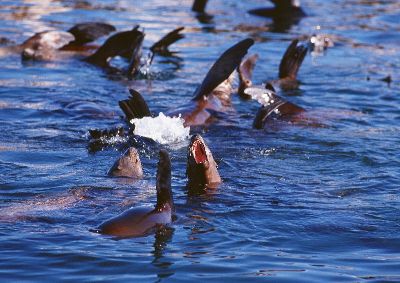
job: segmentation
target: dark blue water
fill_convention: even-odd
[[[396,1],[301,1],[308,16],[285,30],[276,30],[272,21],[245,14],[246,10],[267,5],[267,0],[229,1],[211,0],[207,8],[213,18],[210,24],[201,24],[190,10],[191,1],[39,1],[1,1],[0,35],[19,43],[34,33],[51,28],[66,30],[74,24],[83,21],[106,21],[123,30],[139,24],[146,29],[145,47],[149,47],[165,33],[181,25],[185,26],[186,38],[171,47],[180,59],[168,63],[168,58],[156,57],[149,79],[129,80],[108,74],[102,70],[79,61],[79,55],[46,63],[23,64],[18,54],[2,56],[0,62],[0,278],[15,281],[204,281],[369,282],[400,282],[400,157],[400,76],[400,3]],[[165,232],[140,238],[117,240],[89,232],[90,228],[132,206],[153,204],[155,200],[155,174],[159,145],[139,147],[145,174],[144,180],[132,183],[108,178],[105,173],[120,153],[115,146],[93,154],[88,152],[87,129],[123,125],[117,100],[127,98],[129,86],[140,91],[154,112],[171,110],[189,100],[194,90],[218,55],[239,40],[249,36],[257,41],[250,51],[261,55],[253,77],[257,84],[276,78],[280,58],[292,39],[315,33],[328,34],[336,45],[318,56],[308,54],[299,73],[300,89],[286,94],[286,98],[306,108],[322,127],[275,122],[261,131],[251,129],[252,120],[259,106],[256,102],[243,101],[234,95],[232,110],[209,127],[201,130],[219,165],[224,184],[213,194],[188,197],[185,188],[186,146],[167,146],[173,161],[173,189],[178,218]],[[392,84],[380,81],[391,74]]]

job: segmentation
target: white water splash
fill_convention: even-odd
[[[244,92],[248,95],[250,95],[252,99],[257,101],[261,104],[265,106],[267,106],[275,102],[274,99],[275,94],[274,92],[270,90],[257,87],[248,87],[250,88],[246,88]]]
[[[129,122],[135,125],[134,134],[141,136],[150,138],[157,142],[161,144],[165,144],[178,143],[183,141],[189,138],[190,127],[184,127],[184,120],[181,116],[177,117],[167,117],[161,111],[157,117],[146,117],[139,119],[133,119]]]

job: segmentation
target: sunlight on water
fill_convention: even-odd
[[[145,117],[141,119],[133,119],[129,122],[135,125],[134,133],[141,136],[150,138],[162,144],[179,143],[189,138],[190,127],[184,127],[184,120],[180,117],[169,117],[165,116],[161,111],[158,116],[153,118],[151,117]]]

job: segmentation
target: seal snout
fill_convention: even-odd
[[[131,146],[128,150],[128,155],[132,162],[137,163],[140,161],[139,154],[136,148],[132,147]]]
[[[202,164],[208,161],[207,154],[207,150],[204,141],[200,135],[194,135],[191,140],[191,142],[189,146],[189,158],[190,158],[195,161],[196,164]]]

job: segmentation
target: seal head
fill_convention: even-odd
[[[111,168],[108,173],[109,176],[118,177],[128,177],[138,179],[142,178],[143,174],[142,165],[140,160],[138,151],[133,147],[129,147],[119,159],[115,161],[114,165]]]
[[[210,150],[201,136],[197,134],[197,135],[192,136],[188,149],[187,165],[187,169],[186,173],[188,178],[188,188],[207,188],[214,189],[218,187],[221,182],[221,178],[218,172],[216,163]]]

